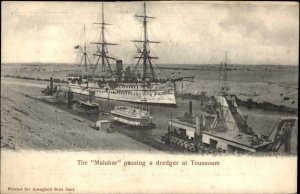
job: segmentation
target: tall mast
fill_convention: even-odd
[[[102,19],[101,23],[93,23],[96,24],[100,24],[101,26],[101,37],[100,35],[101,40],[98,42],[92,42],[92,44],[96,44],[97,46],[97,52],[93,55],[98,57],[98,58],[93,70],[94,73],[96,69],[100,59],[101,58],[102,71],[105,72],[107,71],[106,66],[107,63],[108,67],[108,71],[111,72],[112,72],[111,65],[110,67],[109,59],[111,59],[116,60],[116,59],[107,55],[107,46],[110,45],[118,45],[116,44],[106,42],[105,37],[105,26],[108,25],[113,25],[111,24],[105,23],[104,18],[104,5],[102,2]],[[98,47],[98,45],[101,45],[101,47]]]
[[[82,54],[80,62],[78,67],[80,67],[84,61],[84,68],[87,73],[87,59],[90,63],[88,56],[87,57],[86,44],[85,29],[85,24],[84,26],[84,44],[83,48],[80,46],[79,45],[74,48],[77,49],[79,48]],[[77,73],[81,70],[79,69],[78,69]]]
[[[146,5],[144,1],[144,15],[145,17],[143,19],[144,35],[143,50],[143,81],[146,78],[147,66],[146,62],[147,58],[147,53],[148,55],[147,50],[147,28],[146,13]]]
[[[159,43],[161,42],[151,41],[148,40],[147,27],[147,19],[155,18],[153,17],[147,16],[146,13],[146,5],[144,1],[144,15],[140,16],[141,15],[135,15],[135,17],[142,17],[143,19],[143,28],[144,36],[143,40],[133,40],[133,42],[136,42],[143,43],[143,50],[138,52],[142,54],[140,56],[136,57],[138,60],[136,67],[139,65],[140,61],[140,59],[143,59],[143,65],[142,63],[143,69],[143,71],[142,80],[145,81],[147,77],[148,78],[156,79],[156,75],[153,68],[151,59],[158,59],[158,57],[153,57],[149,55],[150,52],[149,43]],[[148,69],[150,69],[150,72],[148,73],[149,70]],[[150,75],[150,76],[148,75],[149,73]],[[148,67],[149,65],[149,68]]]
[[[105,43],[105,34],[104,27],[105,29],[104,25],[105,27],[104,22],[104,11],[103,2],[102,4],[102,19],[101,30],[102,38],[102,42]],[[105,62],[105,44],[100,45],[102,46],[101,54],[102,56],[102,71],[106,71]],[[108,63],[109,67],[110,72],[111,70],[110,65]]]
[[[87,71],[87,58],[86,45],[86,37],[85,28],[85,24],[84,26],[84,57],[85,67],[85,71]]]
[[[221,92],[227,94],[227,93],[229,90],[228,79],[228,75],[226,74],[228,74],[227,70],[228,72],[227,65],[227,50],[226,53],[224,66],[224,68],[223,71],[221,66],[221,68],[222,74],[220,82],[221,80]]]

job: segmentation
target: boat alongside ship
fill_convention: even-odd
[[[72,108],[73,110],[80,113],[87,114],[98,114],[99,112],[99,105],[96,103],[95,103],[88,101],[77,100],[73,103]]]
[[[115,106],[113,110],[111,112],[112,116],[112,120],[118,122],[126,124],[132,126],[138,127],[149,128],[154,127],[154,123],[152,122],[153,118],[148,110],[143,110],[138,108],[134,108],[125,106]]]

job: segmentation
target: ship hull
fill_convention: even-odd
[[[144,123],[144,122],[138,120],[130,119],[123,117],[118,116],[120,115],[116,115],[112,118],[113,120],[113,121],[129,125],[139,127],[149,127],[153,124],[149,122]]]
[[[129,107],[121,106],[116,106],[111,112],[113,121],[126,124],[131,126],[140,127],[153,127],[153,125],[152,121],[153,117],[151,117],[149,112],[145,110],[137,109]]]
[[[129,91],[119,91],[111,89],[107,90],[108,89],[104,89],[90,88],[85,86],[73,85],[69,85],[69,88],[72,92],[83,95],[89,95],[89,91],[94,91],[95,93],[95,97],[104,99],[120,101],[132,102],[136,103],[155,104],[157,104],[176,105],[175,94],[173,93],[165,93],[155,94],[154,92],[150,91],[133,90]]]

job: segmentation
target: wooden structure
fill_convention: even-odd
[[[100,129],[98,130],[101,131],[105,131],[103,130],[110,131],[111,129],[111,122],[107,120],[100,120],[96,122],[96,128]]]

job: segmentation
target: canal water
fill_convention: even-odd
[[[108,113],[116,106],[129,106],[141,108],[148,109],[153,117],[154,117],[153,121],[156,125],[156,127],[152,129],[145,129],[123,128],[128,133],[133,134],[133,136],[143,136],[160,141],[161,136],[167,132],[168,122],[171,118],[183,117],[185,112],[188,112],[189,101],[192,101],[193,106],[192,107],[193,114],[201,114],[201,102],[198,100],[192,100],[180,98],[176,98],[177,106],[144,105],[133,103],[109,100],[96,98],[95,100],[99,105],[101,111]],[[248,109],[240,106],[242,113],[248,117],[248,125],[256,132],[268,135],[276,123],[281,117],[288,116],[292,116],[291,114],[278,112],[259,110],[261,109]],[[45,88],[48,82],[28,80],[5,79],[7,78],[1,80],[3,84],[10,84],[14,85],[16,90],[32,96],[36,96],[40,95],[41,88]],[[292,152],[297,153],[298,126],[297,125],[293,128],[292,135]],[[75,95],[78,98],[82,99],[87,100],[87,96]],[[106,117],[100,116],[99,114],[98,119],[108,118]],[[62,84],[62,88],[66,88],[66,85]]]

